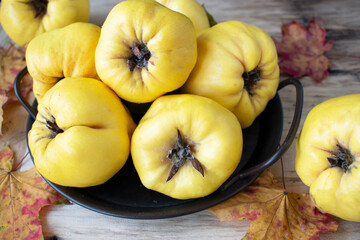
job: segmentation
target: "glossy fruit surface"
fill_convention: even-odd
[[[88,187],[104,183],[120,170],[128,158],[130,147],[130,137],[135,125],[130,116],[115,93],[99,80],[84,78],[65,78],[46,93],[42,101],[38,106],[37,118],[28,134],[29,146],[37,169],[43,176],[52,182],[63,186],[82,187]]]
[[[207,29],[210,27],[209,21],[206,13],[203,7],[195,0],[158,0],[156,1],[171,9],[181,13],[188,17],[193,23],[195,28],[195,32],[199,34],[202,30]]]
[[[242,127],[246,128],[250,126],[258,115],[264,110],[269,100],[275,96],[279,81],[279,70],[275,45],[273,41],[269,35],[261,29],[255,26],[237,21],[229,21],[221,23],[201,32],[197,39],[198,57],[197,62],[188,80],[182,88],[183,92],[207,97],[216,101],[234,113],[240,121]]]
[[[96,68],[100,78],[104,82],[109,86],[123,99],[130,102],[141,103],[149,102],[166,93],[174,90],[180,87],[184,84],[196,62],[197,51],[196,50],[196,33],[192,22],[184,15],[169,9],[153,0],[127,0],[116,5],[108,15],[103,25],[95,57]]]
[[[32,0],[3,0],[1,3],[1,10],[0,15],[1,23],[5,31],[14,42],[22,46],[26,45],[29,42],[36,36],[42,33],[67,26],[68,25],[77,22],[87,22],[89,18],[89,0]]]
[[[26,50],[26,61],[29,73],[33,78],[33,89],[35,97],[40,101],[44,94],[60,80],[67,77],[77,77],[98,78],[95,66],[95,50],[99,39],[101,28],[95,25],[88,23],[75,23],[65,27],[47,32],[33,39],[29,44]]]
[[[360,94],[352,94],[330,99],[314,107],[307,116],[297,142],[296,151],[296,172],[304,183],[310,187],[310,194],[318,209],[349,221],[360,221],[360,124]]]
[[[182,94],[163,96],[154,101],[150,108],[141,120],[134,133],[131,144],[131,153],[135,167],[143,185],[148,188],[178,199],[185,199],[202,197],[211,194],[231,175],[236,168],[241,158],[243,143],[241,127],[234,114],[213,100],[203,97],[194,95]]]

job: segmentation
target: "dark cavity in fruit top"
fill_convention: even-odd
[[[135,68],[140,68],[140,69],[144,67],[147,69],[149,59],[151,58],[151,53],[147,46],[143,43],[140,43],[135,46],[130,48],[133,54],[128,58],[127,62],[129,69],[131,72],[134,71]]]
[[[248,72],[244,72],[242,75],[242,77],[244,80],[244,87],[247,91],[249,94],[249,95],[253,96],[254,94],[253,89],[257,82],[261,80],[260,77],[260,71],[257,66],[254,70]]]
[[[335,151],[331,151],[332,157],[329,157],[327,158],[331,167],[339,167],[343,169],[344,173],[345,173],[349,170],[351,165],[354,161],[354,157],[351,153],[349,149],[346,148],[339,144],[336,145],[336,149]]]
[[[172,166],[167,179],[166,182],[170,181],[177,172],[185,163],[188,159],[191,162],[193,167],[204,176],[204,172],[200,162],[195,158],[191,150],[191,148],[189,144],[185,142],[179,130],[177,128],[177,139],[174,145],[168,152],[167,158],[171,160],[173,165]]]
[[[34,7],[35,11],[34,18],[41,17],[42,17],[46,14],[48,2],[48,0],[33,0],[28,3]]]

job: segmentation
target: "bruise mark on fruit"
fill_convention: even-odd
[[[242,75],[242,77],[244,80],[244,88],[245,88],[251,97],[252,95],[253,97],[254,93],[253,89],[257,82],[261,80],[260,75],[260,71],[259,67],[256,67],[256,68],[248,72],[244,72]]]
[[[188,159],[191,162],[193,167],[203,176],[204,176],[204,172],[203,167],[202,167],[200,162],[195,158],[191,150],[191,146],[184,140],[178,128],[177,131],[177,139],[175,144],[174,145],[168,152],[167,158],[171,160],[173,164],[171,168],[167,179],[166,182],[170,181],[177,172],[185,163]]]

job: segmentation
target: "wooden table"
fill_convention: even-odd
[[[218,22],[233,20],[238,20],[253,24],[262,28],[275,38],[281,39],[281,25],[294,20],[306,25],[313,16],[327,31],[327,40],[334,40],[334,45],[328,55],[332,63],[330,70],[330,76],[320,83],[316,83],[308,77],[300,78],[304,88],[304,104],[301,127],[307,114],[314,106],[327,99],[347,94],[360,93],[360,2],[356,0],[329,0],[325,1],[317,0],[242,0],[200,0],[213,15]],[[210,212],[204,211],[176,218],[157,220],[132,220],[112,217],[93,212],[73,204],[45,207],[41,212],[41,220],[45,238],[55,236],[59,239],[219,239],[241,239],[247,231],[250,222],[244,220],[221,222]],[[0,144],[8,144],[15,150],[17,162],[28,152],[25,141],[25,122],[28,115],[19,103],[11,103],[5,109],[5,117],[3,127],[4,134],[1,138]],[[301,192],[307,192],[308,188],[299,179],[294,169],[295,151],[294,143],[283,157],[285,181],[288,191]],[[348,222],[339,220],[340,225],[337,232],[333,234],[322,234],[320,239],[360,239],[360,223]],[[119,0],[91,0],[91,13],[90,22],[101,25],[110,10]],[[290,125],[295,103],[294,90],[290,87],[280,91],[284,115],[284,127],[283,134],[285,137]],[[281,179],[281,167],[279,162],[270,168],[277,178]],[[7,46],[9,41],[2,28],[0,34],[1,46]],[[24,168],[33,166],[28,158]]]

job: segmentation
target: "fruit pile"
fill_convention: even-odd
[[[279,71],[276,49],[271,37],[258,27],[237,21],[222,22],[210,27],[206,11],[194,0],[180,1],[126,0],[116,5],[110,12],[101,28],[92,24],[77,22],[61,28],[43,33],[32,39],[27,46],[26,59],[28,70],[34,81],[32,89],[39,104],[37,118],[28,136],[30,149],[39,172],[50,181],[63,186],[86,187],[104,183],[120,170],[130,155],[142,183],[146,187],[177,199],[185,199],[201,197],[211,194],[234,172],[241,158],[243,147],[242,129],[249,127],[266,106],[269,100],[275,96],[279,81]],[[138,123],[133,120],[134,109],[145,104],[149,105]]]

